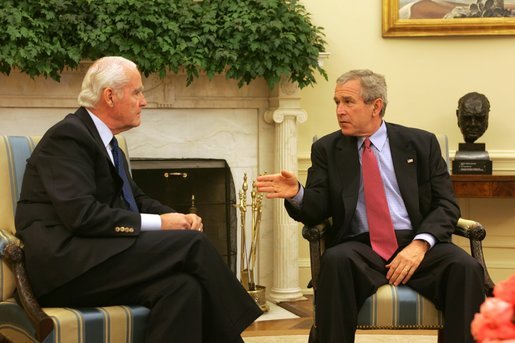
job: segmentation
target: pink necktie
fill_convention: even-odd
[[[375,155],[371,148],[370,138],[366,138],[363,145],[364,147],[362,155],[362,169],[364,189],[365,202],[371,245],[374,251],[386,261],[394,254],[398,246],[387,202],[384,187]]]

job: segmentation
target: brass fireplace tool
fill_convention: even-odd
[[[237,206],[240,211],[241,218],[241,239],[240,264],[241,282],[244,287],[260,307],[262,311],[266,312],[270,309],[267,304],[265,296],[266,290],[265,286],[257,285],[254,272],[256,264],[256,258],[258,243],[260,223],[261,223],[262,205],[263,195],[257,192],[256,184],[253,180],[251,195],[251,213],[250,248],[247,253],[247,234],[246,225],[247,203],[247,196],[248,186],[247,175],[245,172],[243,180],[242,188],[239,192],[239,203]]]

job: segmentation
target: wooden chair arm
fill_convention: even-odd
[[[313,242],[318,241],[324,237],[325,233],[329,226],[330,225],[329,220],[327,220],[323,222],[314,226],[304,226],[302,232],[303,237],[310,242]]]
[[[486,231],[483,226],[479,223],[475,221],[462,218],[460,218],[455,229],[454,234],[463,237],[473,240],[482,241],[486,236]]]
[[[484,288],[487,295],[492,295],[494,284],[488,272],[484,257],[482,245],[482,241],[486,236],[486,231],[484,227],[479,223],[475,221],[462,218],[460,218],[455,229],[454,234],[463,237],[468,238],[469,240],[471,255],[474,258],[482,265],[484,272],[485,284]]]
[[[308,289],[312,287],[315,293],[318,285],[318,277],[320,269],[320,259],[325,249],[325,241],[324,237],[326,232],[331,225],[329,220],[325,220],[325,221],[317,225],[313,226],[304,226],[302,232],[304,238],[309,241],[310,253],[311,275],[312,275],[311,280],[308,285]]]
[[[10,265],[15,276],[17,291],[15,297],[18,303],[20,303],[23,308],[36,329],[36,339],[41,342],[51,333],[54,328],[54,324],[51,318],[46,314],[42,310],[33,294],[32,289],[28,280],[24,265],[24,255],[23,248],[18,244],[13,242],[7,244],[4,249],[3,254],[6,260]]]

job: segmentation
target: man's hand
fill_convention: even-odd
[[[298,180],[294,174],[288,171],[283,171],[279,174],[275,174],[258,176],[257,179],[256,185],[258,192],[268,193],[265,196],[270,199],[273,198],[291,198],[295,196],[299,190]]]
[[[406,284],[414,273],[422,261],[426,253],[429,249],[428,244],[422,240],[413,240],[411,243],[398,253],[396,257],[385,267],[389,269],[386,276],[390,284],[397,286],[401,283]]]
[[[203,231],[203,226],[201,217],[194,214],[171,213],[161,214],[161,230],[188,230]]]

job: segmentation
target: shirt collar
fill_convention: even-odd
[[[380,151],[383,149],[387,139],[387,135],[386,124],[384,120],[383,120],[379,129],[370,136],[368,137],[377,150]],[[366,137],[358,137],[358,151],[362,146]]]
[[[111,131],[103,121],[90,111],[86,109],[88,113],[93,121],[96,128],[105,147],[107,148],[109,145],[113,137],[113,133]]]

